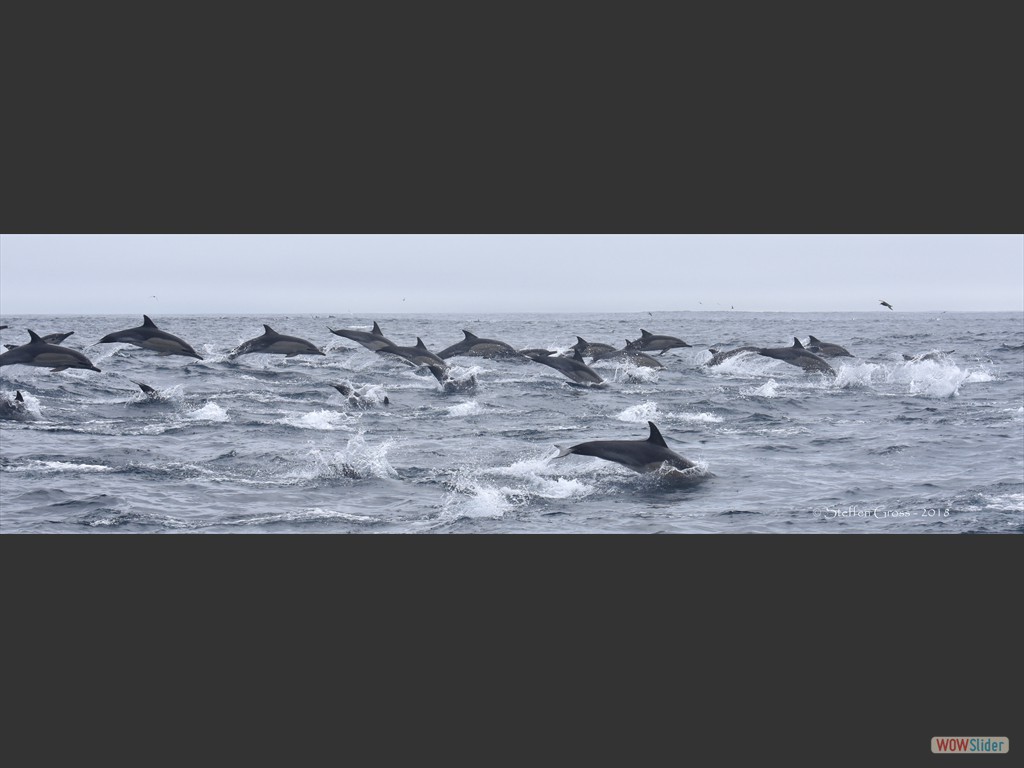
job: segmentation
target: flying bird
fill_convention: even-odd
[[[884,300],[880,300],[880,305],[884,306],[891,310],[893,310],[893,308],[891,304]]]

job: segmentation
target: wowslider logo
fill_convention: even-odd
[[[1009,750],[1009,742],[1007,737],[933,737],[931,741],[931,751],[936,754],[955,753],[994,754],[1006,754]]]

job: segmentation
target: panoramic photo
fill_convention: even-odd
[[[0,248],[0,533],[61,533],[897,534],[1024,533],[1024,235],[1,235]]]

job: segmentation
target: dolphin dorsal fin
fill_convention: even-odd
[[[269,325],[265,324],[263,326],[265,330],[264,335],[272,334],[276,334],[276,333]]]
[[[653,422],[649,421],[648,423],[650,428],[650,435],[647,442],[667,448],[668,447],[659,430]]]
[[[28,333],[30,337],[30,343],[43,343],[41,337],[32,330],[27,328]]]
[[[820,347],[821,342],[817,338],[810,334],[809,339],[810,344],[815,345],[819,345]]]
[[[577,336],[578,342],[579,344],[584,346],[588,345],[588,342],[580,336]]]
[[[465,336],[465,340],[475,339],[479,338],[468,330],[463,330]]]
[[[796,349],[802,349],[804,348],[798,338],[794,337],[794,343],[793,348]]]
[[[579,349],[575,349],[574,354],[572,359],[581,363],[586,363]]]
[[[143,327],[152,328],[156,328],[155,324],[147,315],[143,315]]]
[[[24,402],[24,399],[20,390],[16,391],[15,401],[20,402]]]
[[[652,336],[653,336],[653,334],[646,330],[642,329],[641,328],[642,338],[646,338]]]
[[[417,337],[417,343],[416,348],[428,351],[426,346],[420,337]]]
[[[374,320],[372,333],[375,335],[383,336],[382,332],[376,320],[375,322]]]

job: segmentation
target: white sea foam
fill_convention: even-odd
[[[741,394],[748,397],[755,397],[774,398],[780,396],[780,387],[774,379],[768,379],[770,380],[756,388],[749,388],[741,390]]]
[[[656,383],[659,379],[660,369],[636,365],[630,362],[621,362],[616,365],[612,377],[612,381],[619,383]]]
[[[439,516],[442,522],[452,522],[461,518],[501,518],[515,509],[515,505],[509,497],[511,489],[487,487],[474,482],[463,482],[457,487],[456,492],[447,494],[442,504],[442,509]]]
[[[349,439],[344,449],[331,451],[317,448],[310,451],[310,464],[299,473],[298,481],[340,477],[359,479],[377,478],[382,479],[398,477],[397,473],[388,460],[388,454],[396,441],[388,439],[377,445],[368,445],[363,434],[359,433]]]
[[[108,472],[113,470],[108,466],[74,462],[29,460],[23,465],[9,465],[3,469],[7,472],[51,472],[55,473],[66,472]]]
[[[228,412],[222,407],[216,403],[210,402],[199,408],[185,413],[184,417],[189,420],[195,421],[228,422],[229,418]]]
[[[836,368],[835,386],[840,389],[863,387],[870,387],[873,379],[880,370],[880,365],[858,361],[853,363],[845,363]]]
[[[489,475],[512,478],[522,486],[516,492],[517,494],[552,499],[579,498],[589,494],[594,490],[592,486],[577,479],[564,477],[564,471],[556,464],[552,464],[551,455],[518,460],[508,467],[495,468],[488,471]]]
[[[659,417],[658,403],[652,401],[646,401],[646,402],[627,408],[616,416],[618,420],[626,422],[641,423],[645,423],[648,421],[657,421]]]
[[[342,412],[327,410],[319,410],[299,415],[288,415],[276,422],[297,428],[326,431],[347,427],[351,417]]]
[[[450,417],[463,417],[478,414],[483,410],[477,401],[470,401],[468,402],[459,404],[448,407],[447,414]]]
[[[216,523],[216,525],[234,525],[239,526],[264,525],[278,523],[306,523],[343,521],[364,524],[378,522],[376,517],[341,511],[327,510],[318,507],[309,509],[253,516],[229,521]]]

